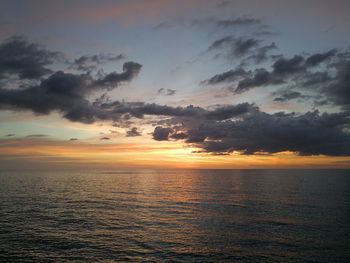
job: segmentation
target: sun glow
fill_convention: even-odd
[[[216,155],[200,152],[195,147],[172,141],[162,142],[151,141],[144,143],[139,142],[140,139],[130,140],[135,142],[124,143],[104,142],[95,143],[79,141],[58,141],[43,139],[15,139],[10,141],[2,141],[0,145],[1,152],[6,152],[6,162],[12,162],[20,160],[33,163],[40,162],[44,166],[49,166],[58,163],[62,164],[66,163],[72,165],[89,167],[90,166],[102,166],[106,168],[126,167],[135,168],[181,168],[216,169],[231,169],[235,168],[244,169],[267,168],[310,168],[314,167],[327,168],[335,167],[340,168],[347,168],[350,160],[350,157],[307,156],[299,156],[295,153],[291,152],[283,152],[271,155],[258,154],[256,155],[243,155],[235,152],[227,155]]]

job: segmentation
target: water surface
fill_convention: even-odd
[[[350,171],[342,170],[208,170],[138,171],[104,171],[77,172],[0,172],[0,262],[112,262],[116,261],[179,262],[350,262]]]

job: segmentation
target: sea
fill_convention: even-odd
[[[328,262],[350,262],[350,170],[118,170],[108,171],[96,170],[82,171],[0,171],[0,262]]]

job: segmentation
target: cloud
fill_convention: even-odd
[[[255,52],[247,58],[247,60],[251,60],[256,63],[260,63],[266,61],[269,57],[268,53],[273,50],[278,49],[275,43],[270,43],[272,44],[262,46],[257,48]]]
[[[241,57],[247,55],[253,48],[257,48],[259,45],[260,41],[254,38],[236,38],[232,36],[226,36],[215,41],[209,46],[208,51],[223,50],[225,50],[227,56],[231,58],[236,57]]]
[[[213,84],[238,82],[234,93],[244,92],[255,87],[291,83],[296,84],[287,90],[283,87],[275,100],[284,101],[300,98],[310,99],[300,90],[309,87],[309,92],[319,92],[317,100],[341,106],[342,112],[332,113],[321,113],[317,111],[302,113],[264,113],[255,104],[243,103],[232,105],[217,105],[208,108],[193,106],[173,106],[142,102],[129,102],[110,99],[106,92],[134,79],[141,71],[142,65],[131,61],[124,63],[122,72],[113,72],[102,75],[94,76],[87,72],[76,74],[60,71],[52,72],[46,67],[52,63],[48,58],[51,51],[39,49],[37,45],[24,42],[24,46],[34,45],[34,50],[41,50],[40,56],[31,54],[29,61],[33,61],[44,68],[45,73],[31,75],[26,72],[26,64],[17,57],[7,57],[6,63],[1,64],[2,75],[18,75],[24,79],[35,77],[36,83],[23,82],[20,86],[11,88],[0,87],[0,109],[28,110],[38,114],[60,113],[65,119],[85,123],[92,123],[98,120],[113,122],[115,126],[127,128],[126,136],[141,136],[134,118],[142,119],[150,116],[148,123],[155,126],[152,136],[156,141],[181,140],[187,144],[197,147],[201,151],[216,154],[226,154],[237,151],[243,154],[274,153],[285,151],[293,151],[303,155],[350,155],[349,115],[350,93],[350,62],[342,54],[332,51],[305,56],[298,55],[290,57],[279,56],[273,61],[269,70],[262,67],[245,70],[242,66],[211,77],[204,83]],[[266,46],[260,44],[260,40],[249,38],[238,38],[228,37],[216,42],[214,49],[228,45],[233,55],[248,58]],[[164,88],[159,90],[160,94],[173,95],[175,90]],[[47,60],[41,60],[37,57],[46,57]],[[109,137],[102,137],[101,140],[109,140]],[[94,61],[93,57],[87,60]],[[325,75],[326,70],[331,72]],[[274,48],[272,43],[269,48]]]
[[[286,151],[291,151],[299,153],[299,155],[335,155],[344,156],[350,154],[350,133],[345,129],[349,129],[349,118],[350,114],[345,112],[339,113],[325,113],[321,114],[317,111],[301,114],[291,113],[287,114],[282,112],[273,114],[264,113],[257,109],[242,115],[235,119],[222,121],[215,120],[211,121],[205,118],[200,120],[198,119],[191,121],[178,120],[182,125],[162,131],[167,127],[162,127],[157,130],[157,133],[163,131],[164,136],[161,139],[185,139],[185,142],[190,143],[208,153],[229,153],[235,151],[245,154],[254,154],[262,152],[271,154]],[[177,134],[183,135],[178,138]]]
[[[207,17],[209,18],[194,19],[191,24],[197,26],[213,26],[220,29],[237,29],[251,27],[255,29],[259,29],[264,28],[266,27],[260,19],[258,19],[250,17],[234,17],[225,19],[221,18],[211,17]]]
[[[105,112],[98,107],[99,101],[91,102],[89,99],[90,95],[105,90],[109,90],[118,86],[135,78],[140,71],[142,66],[138,63],[134,62],[128,62],[124,63],[122,73],[113,72],[95,79],[89,73],[79,74],[66,73],[62,71],[56,71],[44,79],[42,74],[47,74],[52,71],[47,69],[43,66],[51,62],[52,56],[56,56],[56,53],[47,50],[39,49],[38,45],[25,42],[22,38],[13,38],[1,45],[0,49],[5,55],[0,60],[1,73],[5,72],[10,75],[18,75],[23,78],[36,78],[37,84],[29,84],[23,83],[20,87],[8,89],[0,86],[0,109],[25,110],[30,110],[35,113],[40,114],[48,114],[53,111],[60,112],[64,118],[85,123],[92,123],[96,119],[109,119]]]
[[[341,60],[335,65],[336,69],[336,75],[334,79],[321,89],[323,94],[325,94],[328,100],[334,103],[334,104],[342,106],[346,110],[350,110],[350,61],[346,60]]]
[[[160,126],[157,126],[154,130],[153,135],[153,139],[159,141],[161,141],[168,140],[169,136],[169,135],[172,131],[172,129],[170,128],[164,128]]]
[[[281,56],[271,65],[272,69],[271,72],[264,68],[259,68],[252,71],[247,71],[241,70],[246,74],[237,75],[237,79],[231,79],[234,81],[240,78],[236,87],[231,90],[235,93],[241,93],[249,90],[253,88],[270,85],[277,85],[287,83],[297,83],[304,87],[318,84],[329,81],[331,79],[327,72],[313,72],[308,70],[317,66],[333,57],[337,53],[333,50],[328,52],[312,55],[305,59],[302,55],[296,55],[290,58],[288,58]],[[221,74],[227,74],[225,72]],[[229,77],[227,80],[230,81]]]
[[[209,79],[203,82],[206,84],[214,85],[216,84],[228,82],[232,82],[247,75],[248,74],[245,70],[241,68],[237,68],[237,69],[227,71],[220,74],[215,75]]]
[[[140,131],[139,132],[137,127],[134,127],[132,128],[126,132],[126,137],[133,137],[140,136],[142,135]]]
[[[47,135],[43,134],[32,134],[30,135],[25,136],[28,138],[38,138],[47,137]]]
[[[131,61],[123,64],[123,73],[119,73],[115,72],[110,73],[105,76],[97,81],[95,82],[99,85],[106,86],[117,86],[119,83],[131,81],[132,79],[138,75],[142,67],[142,65],[138,63],[132,62]]]
[[[6,40],[0,44],[0,78],[4,78],[7,75],[16,75],[22,79],[37,79],[42,77],[52,72],[52,70],[47,67],[55,62],[59,61],[62,55],[57,52],[53,52],[46,49],[37,44],[33,43],[29,43],[24,37],[17,36]]]
[[[265,86],[263,85],[274,84],[278,84],[283,83],[283,80],[278,79],[274,78],[274,75],[269,72],[265,69],[264,68],[260,68],[255,70],[253,74],[251,73],[252,76],[247,77],[241,80],[234,91],[236,93],[241,93],[246,91],[254,87]]]
[[[74,60],[72,64],[71,63],[71,68],[73,68],[82,71],[91,71],[95,69],[100,65],[109,62],[113,62],[118,61],[125,58],[126,57],[122,54],[115,55],[111,54],[100,54],[96,55],[88,55],[82,56]]]
[[[308,57],[305,62],[306,66],[316,66],[321,63],[329,59],[334,56],[337,52],[337,50],[335,49],[329,51],[324,53],[320,53],[314,54]]]
[[[251,61],[255,64],[261,63],[267,60],[271,57],[269,54],[272,51],[278,49],[277,45],[273,42],[269,44],[263,44],[263,40],[253,37],[249,37],[245,36],[243,37],[229,36],[222,37],[216,40],[208,47],[207,52],[216,52],[215,58],[219,58],[218,57],[226,59],[230,61],[237,58],[241,59],[240,62],[241,65],[249,64]]]
[[[279,76],[286,75],[290,75],[297,72],[301,71],[305,69],[303,62],[304,62],[304,58],[301,56],[297,55],[292,58],[288,59],[284,57],[279,58],[272,66],[273,70],[273,74]]]
[[[297,91],[291,91],[287,92],[283,92],[280,96],[275,98],[274,101],[284,102],[295,99],[302,98],[306,98],[306,96],[301,93]]]
[[[249,26],[253,26],[262,25],[261,20],[254,18],[235,18],[233,19],[226,19],[216,21],[216,25],[219,27],[227,28],[228,27],[236,27]]]
[[[177,91],[178,90],[170,89],[161,88],[158,90],[158,94],[167,95],[165,96],[170,96],[174,95]]]

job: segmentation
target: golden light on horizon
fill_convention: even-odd
[[[308,156],[299,156],[295,153],[291,152],[284,152],[266,155],[261,154],[251,155],[243,155],[236,152],[226,155],[216,155],[198,152],[199,149],[175,141],[157,142],[151,141],[143,144],[139,142],[135,143],[114,143],[110,142],[104,143],[78,142],[74,142],[47,140],[33,140],[23,139],[1,144],[1,150],[7,153],[7,159],[23,159],[37,161],[38,159],[45,160],[49,163],[53,163],[58,162],[62,163],[67,162],[86,166],[99,164],[109,168],[124,167],[175,168],[214,169],[234,169],[277,168],[312,168],[314,167],[325,168],[331,167],[344,168],[348,167],[350,157]]]

